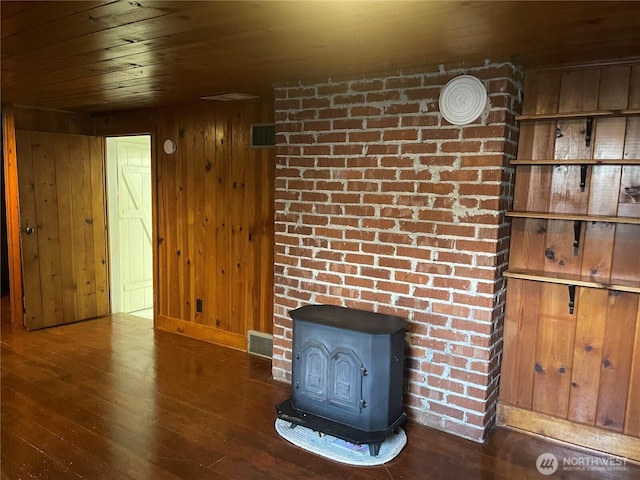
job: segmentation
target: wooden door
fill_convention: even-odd
[[[120,276],[120,285],[121,311],[130,312],[153,308],[152,222],[151,167],[150,137],[146,137],[116,138],[118,200],[117,239],[118,250],[113,253],[118,257]]]
[[[19,191],[25,326],[29,330],[40,329],[108,314],[108,297],[104,175],[103,170],[103,139],[98,137],[25,131],[17,130],[16,138]]]

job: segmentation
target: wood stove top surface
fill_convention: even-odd
[[[362,310],[331,305],[317,304],[319,305],[307,305],[291,311],[288,313],[294,321],[302,321],[371,334],[386,334],[393,333],[405,328],[408,324],[407,320],[401,317]]]

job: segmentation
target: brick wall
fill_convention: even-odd
[[[507,161],[516,154],[517,129],[514,117],[520,111],[522,71],[511,63],[489,64],[473,68],[441,68],[436,71],[321,82],[316,84],[276,87],[275,114],[277,137],[274,344],[273,375],[278,380],[291,381],[291,322],[288,311],[307,304],[333,304],[405,316],[410,322],[407,351],[405,403],[408,415],[417,422],[479,441],[494,424],[501,351],[505,285],[501,275],[507,263],[509,228],[504,216],[512,197],[512,173]],[[482,80],[489,93],[489,105],[479,119],[466,127],[451,126],[438,112],[438,98],[442,87],[455,75],[470,74]]]

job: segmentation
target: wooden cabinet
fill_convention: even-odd
[[[640,461],[640,64],[621,65],[539,71],[527,73],[517,161],[511,162],[516,169],[513,208],[508,214],[512,223],[504,332],[504,346],[498,418],[501,423]]]

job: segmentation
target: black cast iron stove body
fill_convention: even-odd
[[[404,363],[404,335],[407,321],[400,317],[329,305],[308,305],[289,312],[293,322],[292,396],[276,406],[278,417],[289,422],[292,428],[299,425],[357,444],[368,444],[371,456],[378,455],[381,443],[406,420],[402,398]]]

